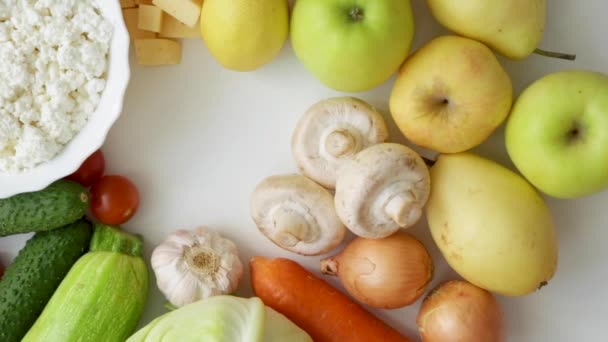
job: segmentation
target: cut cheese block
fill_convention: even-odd
[[[135,42],[135,46],[136,56],[138,64],[148,66],[173,65],[181,63],[182,54],[181,45],[179,42],[168,39],[137,39]]]
[[[139,5],[138,22],[138,28],[141,30],[156,32],[161,32],[163,21],[163,11],[159,8],[155,6],[151,5]]]
[[[135,0],[120,0],[121,9],[122,8],[132,8],[136,7],[137,4]]]
[[[174,17],[186,25],[192,28],[195,26],[200,16],[202,0],[153,0],[153,4],[160,8],[168,14]]]
[[[129,9],[123,9],[123,16],[125,23],[127,29],[132,40],[138,39],[142,39],[155,38],[157,34],[153,32],[141,30],[138,28],[139,16],[139,8],[131,8]]]
[[[187,26],[182,23],[173,17],[169,15],[164,15],[163,18],[162,28],[159,34],[159,37],[174,38],[196,38],[201,36],[201,32],[199,26],[197,25],[193,28]]]

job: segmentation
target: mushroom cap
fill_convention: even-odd
[[[289,175],[277,175],[266,178],[257,185],[252,195],[250,205],[251,215],[258,228],[264,235],[281,248],[303,255],[318,255],[326,253],[338,246],[343,240],[346,234],[346,229],[336,214],[333,197],[328,190],[304,176],[296,174]]]
[[[372,145],[384,142],[389,136],[388,130],[383,117],[369,104],[359,99],[352,97],[335,97],[320,101],[310,107],[299,121],[292,137],[292,153],[301,173],[320,184],[329,189],[334,189],[338,170],[345,162],[353,158],[356,153]]]
[[[389,236],[401,228],[407,228],[413,225],[419,220],[430,193],[430,178],[429,171],[422,157],[415,151],[404,145],[392,143],[382,143],[368,148],[358,153],[352,162],[344,166],[339,172],[336,186],[335,205],[337,213],[342,221],[354,234],[366,238],[381,238]]]

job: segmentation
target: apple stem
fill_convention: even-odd
[[[357,7],[354,7],[350,9],[349,14],[353,21],[357,22],[362,20],[364,16],[363,11],[361,8]]]
[[[540,49],[537,48],[534,52],[535,53],[539,55],[547,57],[554,58],[569,60],[573,61],[576,59],[576,55],[574,54],[561,53],[557,52],[548,51]]]

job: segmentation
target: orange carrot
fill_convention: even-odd
[[[262,257],[254,257],[250,263],[252,282],[254,292],[264,303],[287,317],[300,327],[309,333],[315,342],[370,342],[374,341],[393,342],[409,342],[410,340],[369,312],[323,280],[317,277],[296,262],[285,258],[270,259]]]

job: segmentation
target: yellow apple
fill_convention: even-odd
[[[465,151],[483,143],[508,116],[513,100],[513,88],[511,80],[491,50],[483,44],[471,39],[455,36],[441,36],[433,40],[410,56],[401,67],[390,96],[390,111],[401,132],[414,144],[443,153],[455,153]]]
[[[276,57],[284,45],[288,37],[289,27],[289,5],[287,0],[204,0],[202,7],[200,21],[202,38],[215,59],[225,68],[237,71],[252,71],[268,63]]]

